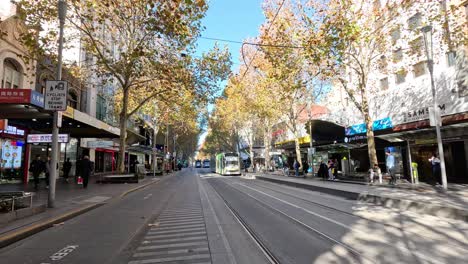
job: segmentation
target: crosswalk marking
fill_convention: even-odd
[[[192,203],[179,206],[171,206],[170,209],[164,210],[154,222],[148,226],[150,226],[139,245],[136,249],[128,263],[129,264],[171,263],[211,264],[211,257],[203,213],[201,203]]]

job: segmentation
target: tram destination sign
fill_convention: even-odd
[[[46,81],[46,87],[44,108],[45,110],[60,111],[65,111],[67,107],[67,97],[68,83],[65,81]]]

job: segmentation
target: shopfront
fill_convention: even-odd
[[[27,173],[28,156],[27,158],[27,146],[25,143],[25,139],[26,129],[14,126],[7,126],[7,130],[0,130],[0,155],[1,159],[0,166],[0,184],[11,183],[22,183]]]

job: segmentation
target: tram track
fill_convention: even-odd
[[[261,185],[250,180],[248,182],[249,185],[253,185],[259,188],[261,188],[290,197],[297,199],[306,203],[310,205],[315,206],[336,212],[369,222],[370,223],[390,228],[399,229],[400,227],[393,224],[381,222],[370,218],[349,212],[330,206],[315,202],[293,194],[265,186],[263,181]],[[409,231],[408,230],[404,232],[419,236],[426,239],[432,239],[431,237],[426,235],[419,232]],[[460,245],[456,243],[452,243],[452,246],[459,248],[464,248],[464,245]],[[410,220],[410,216],[399,216],[404,218],[404,220]],[[343,226],[350,230],[354,230],[348,226]],[[275,185],[272,183],[267,183],[267,185]],[[247,180],[241,180],[241,182],[245,182]],[[401,249],[404,251],[407,249]],[[248,188],[248,186],[243,186]],[[250,188],[254,190],[256,189]]]
[[[309,225],[294,217],[289,215],[283,211],[274,207],[244,191],[243,191],[229,183],[223,182],[224,185],[241,194],[250,198],[263,207],[276,213],[303,230],[305,229],[310,233],[314,234],[323,240],[328,241],[332,247],[332,245],[339,245],[349,253],[357,263],[376,263],[376,261],[370,259],[362,254],[357,250],[342,242]],[[248,233],[270,259],[271,263],[281,263],[280,258],[274,254],[262,240],[261,236],[255,232],[253,228],[250,226],[248,221],[218,190],[215,185],[220,184],[221,180],[214,184],[210,181],[208,181],[211,186],[221,198],[226,206],[238,220]]]

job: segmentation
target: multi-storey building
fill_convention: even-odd
[[[431,182],[431,166],[428,160],[437,150],[435,131],[429,121],[429,111],[433,103],[430,78],[427,64],[426,49],[421,28],[428,25],[432,26],[432,43],[433,53],[436,99],[442,115],[442,133],[448,180],[450,182],[468,182],[468,66],[467,55],[468,1],[453,0],[437,1],[415,1],[408,7],[395,6],[400,10],[386,10],[390,1],[369,1],[368,13],[377,8],[388,17],[374,21],[374,26],[382,28],[380,32],[385,49],[379,54],[371,65],[371,70],[368,76],[368,97],[371,118],[386,125],[382,131],[375,131],[377,139],[377,152],[380,166],[384,168],[384,149],[392,149],[397,157],[400,174],[410,180],[410,160],[417,163],[420,177]],[[338,119],[349,120],[360,114],[338,84],[333,89],[333,95],[342,94],[341,105],[346,105],[342,114]],[[357,137],[365,142],[365,127],[362,131],[362,122],[351,123],[347,135],[347,140]],[[361,159],[361,165],[369,163],[365,151],[355,159]],[[350,69],[347,73],[351,83],[358,78]],[[399,11],[399,16],[390,17],[393,11]],[[385,25],[379,25],[379,21],[385,21]],[[366,19],[372,17],[370,12]]]

